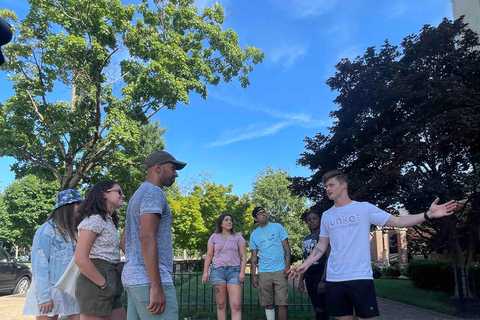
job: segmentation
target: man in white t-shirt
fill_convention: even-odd
[[[353,310],[359,319],[374,319],[379,313],[375,294],[370,257],[369,234],[371,224],[394,227],[409,227],[434,218],[440,218],[452,214],[457,205],[453,200],[438,206],[438,197],[431,205],[427,213],[397,217],[386,212],[369,203],[352,201],[348,194],[348,178],[345,174],[338,171],[329,171],[322,178],[329,199],[334,201],[334,206],[323,213],[319,240],[313,251],[304,263],[289,270],[291,277],[302,274],[317,260],[323,255],[329,244],[332,248],[327,265],[326,293],[327,315],[336,316],[340,320],[353,320]]]

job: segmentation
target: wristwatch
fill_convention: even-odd
[[[425,221],[430,222],[433,220],[428,216],[428,211],[427,211],[425,212],[424,213],[424,217]]]

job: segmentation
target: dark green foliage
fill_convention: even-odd
[[[376,265],[373,264],[372,267],[373,274],[373,278],[376,279],[380,278],[382,275],[382,269]]]
[[[418,288],[427,289],[427,290],[454,291],[455,287],[454,269],[451,262],[435,260],[413,260],[409,262],[408,273],[410,278]]]
[[[401,274],[401,270],[397,262],[395,265],[395,263],[391,263],[391,265],[383,270],[383,274],[385,278],[390,279],[394,279],[398,278]],[[392,262],[396,262],[397,261],[392,261]]]
[[[394,213],[400,203],[412,214],[426,211],[437,196],[443,202],[453,199],[466,203],[451,217],[434,220],[430,226],[425,224],[417,226],[421,241],[426,242],[432,251],[451,253],[453,263],[458,266],[468,266],[473,258],[473,249],[479,244],[480,170],[480,42],[478,36],[460,19],[454,22],[445,19],[436,27],[425,25],[420,32],[406,37],[399,48],[386,41],[380,49],[368,48],[363,56],[353,60],[343,59],[336,65],[337,73],[326,83],[339,94],[334,101],[340,107],[330,114],[335,120],[328,135],[321,133],[305,139],[307,151],[302,154],[298,163],[309,168],[315,173],[307,178],[298,177],[293,179],[293,189],[310,198],[321,211],[332,205],[326,196],[321,181],[322,174],[338,168],[348,174],[350,179],[349,190],[352,200],[367,201]]]

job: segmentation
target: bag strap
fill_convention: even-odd
[[[225,243],[223,247],[217,255],[214,255],[213,259],[212,257],[212,264],[215,258],[219,258],[217,257],[222,253],[226,246],[232,236],[231,234],[230,236]]]

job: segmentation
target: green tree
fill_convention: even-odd
[[[146,176],[145,159],[151,153],[158,150],[164,150],[166,145],[163,139],[163,135],[168,128],[160,128],[158,120],[139,127],[140,133],[137,143],[127,145],[121,150],[116,150],[105,155],[101,161],[104,164],[97,167],[98,171],[93,172],[87,177],[85,177],[84,182],[90,185],[102,180],[109,179],[114,180],[119,183],[128,200],[144,180]]]
[[[15,92],[4,104],[0,103],[0,155],[13,157],[18,161],[12,166],[18,178],[32,172],[58,180],[61,189],[74,188],[91,172],[100,172],[104,168],[118,168],[135,161],[136,152],[120,155],[125,150],[135,150],[141,134],[141,127],[162,108],[175,109],[177,104],[189,104],[189,94],[194,92],[207,99],[207,86],[238,79],[243,88],[249,85],[248,75],[263,58],[263,54],[258,48],[246,46],[242,49],[238,43],[238,36],[232,29],[221,30],[225,19],[224,10],[218,3],[198,13],[193,0],[156,0],[152,4],[146,0],[138,5],[123,5],[120,0],[29,0],[30,8],[26,17],[18,24],[14,23],[16,40],[5,47],[4,52],[8,58],[2,69],[9,73]],[[2,10],[0,14],[15,23],[17,19],[12,11]],[[65,97],[60,92],[69,92]]]
[[[293,195],[289,187],[291,183],[289,180],[290,176],[287,172],[280,169],[276,171],[269,166],[266,171],[262,171],[253,183],[252,200],[253,205],[264,207],[269,216],[269,221],[281,223],[289,234],[289,241],[293,257],[300,260],[302,253],[302,248],[303,239],[309,232],[304,223],[300,223],[301,215],[306,208],[306,198],[301,196]],[[292,259],[292,262],[296,260]]]
[[[185,197],[181,196],[176,199],[168,199],[172,214],[172,224],[174,248],[177,250],[185,250],[191,253],[202,252],[206,250],[206,245],[203,241],[204,236],[208,231],[204,223],[200,209],[200,200],[195,196],[190,195]]]
[[[449,217],[433,221],[431,226],[418,226],[422,234],[429,234],[421,239],[431,245],[436,243],[436,251],[448,251],[455,266],[468,269],[474,258],[475,248],[479,243],[480,167],[480,77],[480,56],[478,36],[460,19],[454,22],[444,19],[438,27],[424,26],[420,33],[407,36],[401,44],[402,50],[386,42],[378,52],[372,47],[367,49],[364,55],[352,61],[345,59],[336,65],[337,73],[326,82],[332,89],[340,93],[334,101],[340,108],[330,114],[336,119],[328,136],[319,133],[313,138],[306,138],[306,150],[298,162],[314,171],[311,177],[294,179],[294,189],[308,196],[321,210],[332,206],[322,189],[321,176],[327,171],[340,168],[351,177],[350,190],[353,199],[370,202],[393,212],[400,203],[410,212],[417,213],[427,209],[435,197],[439,196],[442,201],[457,199],[465,203],[462,210]]]
[[[4,203],[0,217],[0,221],[2,225],[0,228],[0,236],[2,240],[12,245],[16,252],[17,258],[19,248],[27,248],[31,246],[36,229],[45,222],[48,215],[52,212],[55,202],[55,195],[58,190],[58,182],[51,182],[43,181],[33,175],[28,175],[24,178],[16,181],[6,188],[5,194],[2,198]]]

